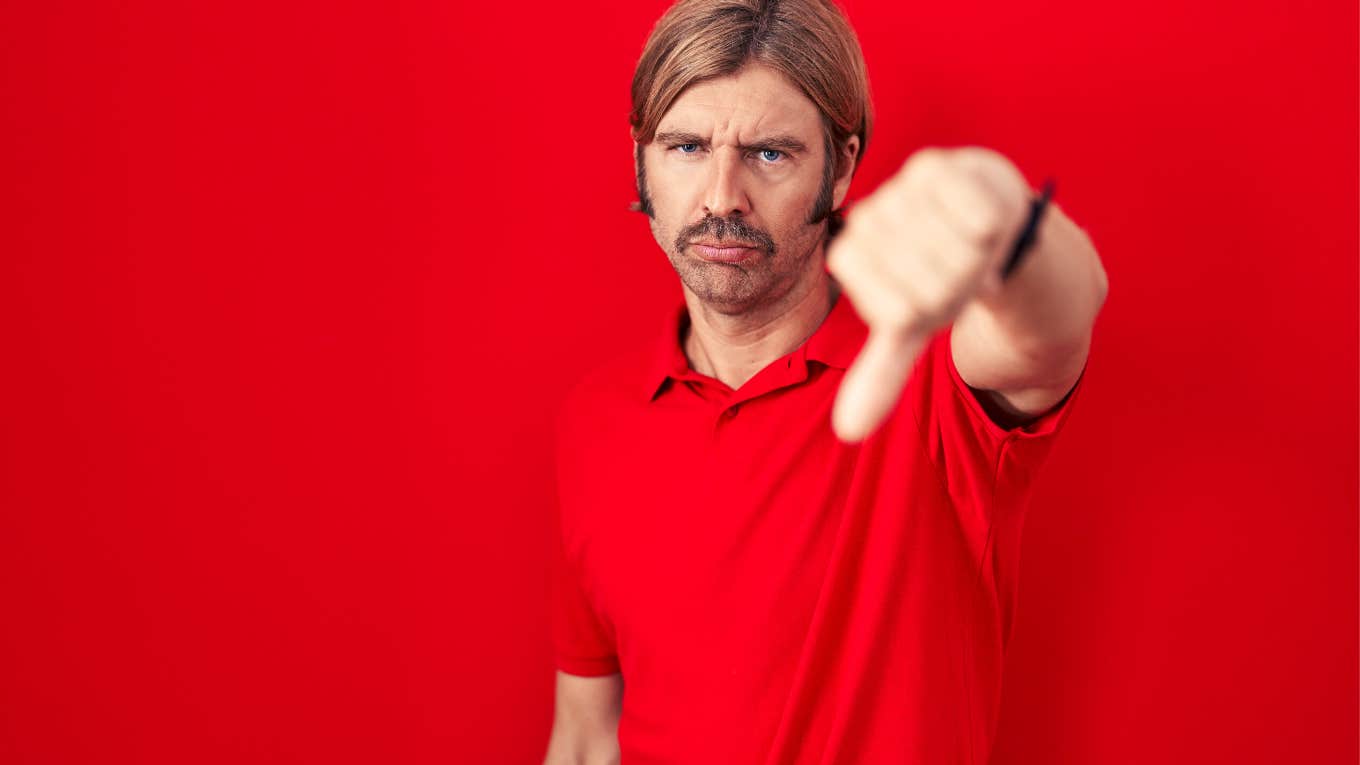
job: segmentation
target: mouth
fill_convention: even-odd
[[[760,250],[758,246],[743,242],[729,242],[704,241],[690,243],[700,258],[707,261],[728,264],[741,262],[755,256]]]

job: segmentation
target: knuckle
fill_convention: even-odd
[[[844,221],[844,230],[841,236],[843,237],[853,235],[860,231],[864,224],[864,220],[872,206],[873,196],[856,204],[847,211]]]
[[[856,238],[868,239],[880,235],[889,230],[893,223],[893,216],[888,207],[887,201],[881,197],[877,197],[857,209],[858,214],[853,220],[847,219],[847,229],[853,225]]]
[[[1001,226],[1002,212],[1000,205],[987,194],[985,189],[980,188],[975,190],[979,200],[975,213],[978,227],[984,230],[991,231]]]
[[[861,222],[869,229],[876,232],[884,232],[888,226],[892,225],[894,217],[887,204],[881,201],[866,210]]]
[[[980,176],[999,177],[1006,175],[1011,163],[1003,154],[989,147],[974,145],[961,148],[958,157],[961,164],[975,174]]]
[[[865,253],[861,247],[856,246],[856,242],[843,242],[828,255],[828,269],[842,282],[854,284],[863,278]]]
[[[825,262],[826,266],[829,271],[838,271],[840,268],[842,257],[841,253],[843,249],[844,239],[842,238],[827,247],[825,255]]]
[[[1002,227],[1001,222],[1001,217],[995,207],[982,207],[976,210],[971,229],[971,238],[974,243],[980,245],[990,245],[997,237]]]
[[[981,254],[978,250],[972,247],[959,247],[947,252],[940,258],[941,268],[945,278],[952,284],[956,284],[964,280],[979,267],[982,261]]]
[[[1004,226],[1002,213],[995,204],[980,203],[973,205],[966,216],[960,216],[959,226],[961,235],[964,240],[975,247],[988,248],[994,243]]]
[[[938,147],[926,147],[918,150],[908,157],[905,168],[909,177],[927,177],[932,176],[939,171],[946,161],[946,151]]]

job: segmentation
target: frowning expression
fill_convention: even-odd
[[[821,245],[826,222],[809,222],[820,195],[831,193],[824,176],[828,157],[821,117],[816,105],[778,71],[759,64],[749,64],[731,75],[700,82],[685,90],[659,122],[654,139],[642,149],[639,171],[640,192],[652,213],[651,230],[687,289],[712,309],[737,314],[778,300],[804,279],[812,278],[822,266]],[[836,197],[844,193],[837,183]]]

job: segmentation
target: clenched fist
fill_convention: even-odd
[[[833,408],[832,425],[839,438],[850,443],[862,440],[878,426],[898,400],[914,362],[935,332],[951,323],[969,301],[1001,290],[1004,261],[1027,219],[1031,190],[1019,170],[1003,155],[980,146],[950,149],[928,148],[912,154],[897,173],[848,212],[845,227],[828,248],[826,265],[870,330],[864,346],[844,378]]]

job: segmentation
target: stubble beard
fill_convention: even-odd
[[[801,278],[816,250],[818,242],[816,227],[803,225],[795,239],[777,246],[769,235],[735,218],[710,217],[681,231],[666,251],[668,259],[685,287],[706,305],[718,312],[731,315],[742,314],[776,302],[787,294]],[[711,235],[716,239],[734,239],[758,243],[756,255],[740,263],[721,263],[707,261],[685,251],[692,248],[688,243],[700,234]],[[664,235],[653,223],[660,242]]]

